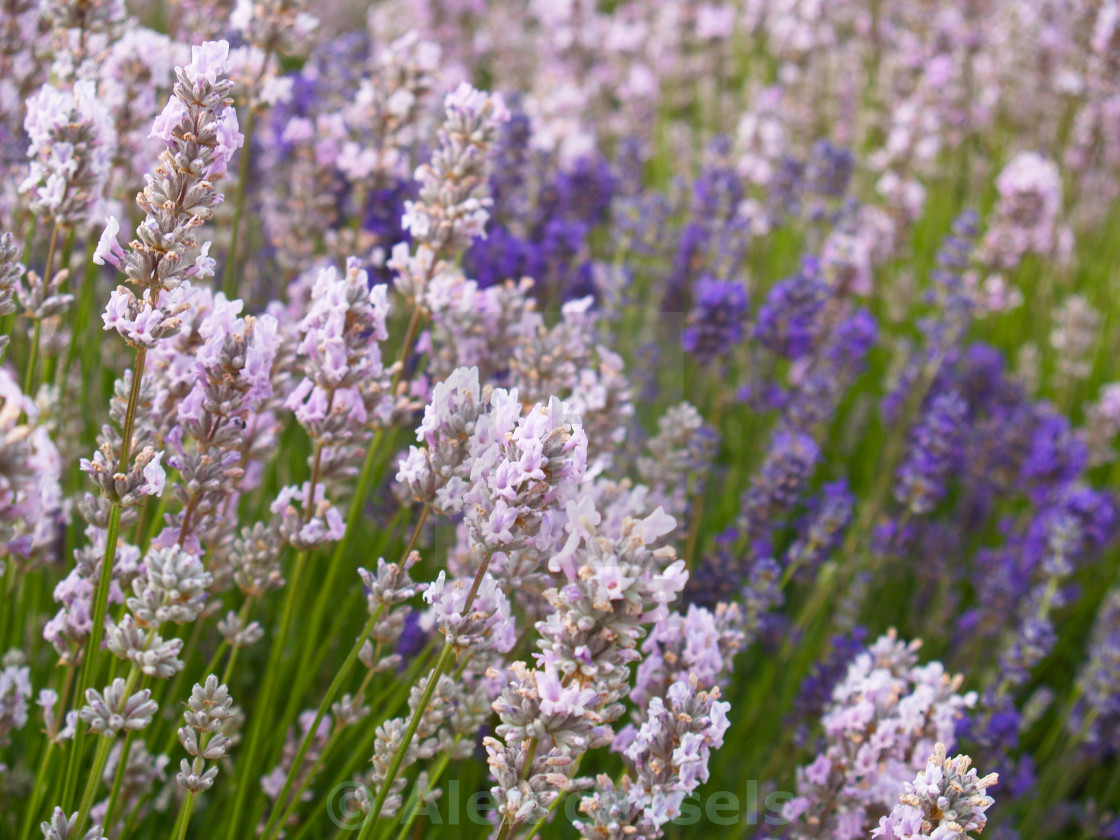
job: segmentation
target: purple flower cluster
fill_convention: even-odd
[[[967,836],[972,832],[982,832],[987,822],[986,812],[994,801],[985,791],[997,783],[998,775],[993,773],[980,779],[968,756],[960,755],[948,760],[944,744],[938,743],[926,766],[912,782],[907,782],[899,802],[872,833],[872,837],[888,840],[918,840]]]
[[[962,677],[950,677],[938,661],[919,667],[916,654],[919,643],[904,644],[894,634],[884,636],[855,658],[843,679],[833,691],[831,703],[822,718],[826,746],[814,761],[798,770],[798,795],[782,809],[792,838],[828,837],[853,839],[867,836],[881,814],[889,810],[904,784],[912,778],[924,756],[931,754],[934,744],[954,744],[958,718],[977,701],[975,693],[959,694]]]
[[[911,447],[899,469],[894,491],[896,500],[915,515],[927,515],[946,494],[948,478],[958,467],[960,429],[965,420],[968,406],[957,393],[950,391],[936,396],[912,433]]]
[[[694,286],[694,306],[688,317],[688,325],[682,335],[682,343],[685,350],[703,364],[708,364],[731,355],[744,336],[748,304],[746,289],[737,281],[722,281],[703,276]]]
[[[629,771],[618,785],[605,776],[599,776],[593,794],[582,798],[580,808],[589,818],[573,822],[583,838],[638,836],[651,839],[663,836],[663,827],[678,816],[685,797],[709,777],[708,763],[711,751],[720,747],[729,725],[727,714],[731,704],[719,701],[719,689],[698,691],[696,678],[673,683],[664,699],[656,697],[650,702],[647,719],[624,752]]]

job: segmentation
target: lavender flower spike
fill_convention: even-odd
[[[146,727],[158,709],[156,703],[150,700],[150,690],[145,689],[130,695],[126,695],[127,687],[124,679],[118,678],[101,692],[91,688],[86,691],[86,705],[81,708],[80,718],[89,725],[91,731],[112,737],[122,730],[137,731]]]
[[[924,770],[920,771],[913,782],[906,783],[899,802],[888,816],[881,818],[879,826],[872,833],[872,837],[884,840],[952,840],[966,837],[972,832],[981,832],[987,823],[986,811],[995,802],[985,791],[998,782],[998,775],[994,773],[980,778],[974,768],[970,769],[971,759],[963,754],[947,759],[945,745],[938,743]]]
[[[225,176],[231,155],[243,142],[229,95],[234,83],[223,77],[228,70],[228,43],[221,41],[194,46],[191,63],[176,69],[177,79],[172,96],[154,123],[150,136],[161,140],[167,146],[160,154],[160,164],[136,200],[145,215],[127,252],[117,242],[118,221],[110,216],[93,258],[95,263],[113,265],[140,290],[139,296],[126,287],[117,287],[103,318],[106,330],[115,330],[133,346],[152,347],[160,338],[176,333],[182,324],[179,316],[189,303],[191,278],[212,276],[215,262],[208,255],[208,243],[200,247],[192,231],[209,220],[222,198],[213,185]]]
[[[98,101],[95,81],[83,79],[75,83],[72,90],[61,90],[45,84],[27,103],[27,115],[24,125],[31,142],[28,151],[30,162],[29,174],[20,186],[20,191],[32,193],[31,208],[61,226],[85,225],[99,211],[117,140],[109,109]]]
[[[224,756],[233,742],[224,730],[234,716],[233,703],[226,686],[221,684],[216,676],[210,674],[204,684],[195,684],[184,717],[185,725],[178,730],[178,737],[185,750],[194,758],[190,763],[185,758],[181,762],[181,771],[177,776],[178,783],[191,794],[210,789],[218,772],[217,764],[206,768],[206,761],[216,762]]]

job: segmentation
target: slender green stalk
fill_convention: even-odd
[[[174,830],[171,837],[180,840],[184,840],[193,809],[195,801],[197,795],[195,791],[188,791],[180,810],[180,815],[177,821],[177,835]],[[204,753],[208,742],[210,741],[212,732],[205,732],[199,740],[199,756]]]
[[[236,840],[240,820],[250,788],[255,761],[261,742],[266,718],[270,709],[279,673],[280,660],[289,634],[297,593],[301,583],[302,571],[308,555],[306,551],[300,551],[296,558],[292,575],[289,581],[279,627],[270,654],[259,701],[254,713],[246,754],[240,766],[237,780],[233,814],[228,825],[227,840]]]
[[[255,109],[250,106],[246,117],[243,147],[238,168],[238,182],[235,200],[234,222],[231,227],[230,244],[223,272],[222,289],[230,299],[237,297],[237,277],[238,247],[244,214],[243,213],[246,197],[249,172],[250,145],[255,119]]]
[[[181,807],[180,815],[177,821],[177,831],[173,831],[172,837],[178,840],[185,840],[187,827],[193,810],[194,801],[196,795],[193,791],[188,793]]]
[[[420,673],[426,671],[432,646],[430,642],[410,665],[407,671],[394,680],[395,691],[390,691],[387,700],[382,698],[383,711],[386,717],[392,717],[396,715],[397,710],[404,706],[411,692],[411,686]],[[290,840],[303,840],[316,826],[322,824],[317,822],[328,807],[328,800],[323,798]],[[340,778],[347,778],[353,775],[361,764],[368,763],[368,758],[363,757],[362,752],[354,750],[350,754],[349,759],[344,766]],[[366,727],[368,736],[372,738],[378,722],[371,719]],[[366,738],[355,735],[354,741],[364,741]],[[354,830],[359,826],[353,825]]]
[[[686,567],[690,569],[694,566],[701,522],[703,518],[705,492],[699,492],[694,499],[690,525],[685,544],[683,557]],[[722,438],[721,429],[724,404],[723,391],[719,391],[716,397],[711,420],[711,425]]]
[[[343,537],[336,544],[329,561],[323,583],[318,592],[306,626],[308,642],[303,646],[298,668],[298,673],[305,673],[310,666],[312,653],[317,650],[320,632],[328,607],[337,602],[337,582],[344,566],[345,551],[352,534],[359,530],[363,507],[357,500],[367,495],[381,471],[373,469],[377,454],[381,451],[377,438],[384,433],[380,429],[367,451],[355,496],[352,500]],[[403,506],[396,516],[401,517],[408,511]]]
[[[429,775],[429,784],[434,788],[438,783],[443,773],[450,764],[451,755],[463,738],[462,733],[457,733],[448,750],[442,753]],[[419,795],[414,795],[409,799],[408,813],[401,821],[401,829],[398,835],[398,840],[404,840],[417,817],[419,809]]]
[[[116,770],[103,822],[103,826],[107,828],[112,826],[122,788],[129,755],[136,733],[130,730],[127,734],[118,757]]]
[[[429,677],[416,709],[413,714],[400,744],[392,757],[385,779],[379,788],[373,805],[363,824],[358,840],[369,840],[388,793],[399,771],[405,755],[438,683],[454,658],[454,649],[450,644],[446,644]]]
[[[41,334],[41,320],[36,317],[23,384],[23,391],[25,395],[31,396],[34,382],[34,375],[39,353]],[[53,270],[53,264],[59,236],[61,229],[60,224],[56,222],[53,226],[50,238],[46,262],[42,282],[45,284],[50,282]]]
[[[42,792],[46,786],[46,779],[50,761],[54,754],[55,742],[48,740],[41,757],[31,793],[31,798],[29,806],[25,812],[19,836],[21,840],[28,840],[42,797]],[[59,701],[64,705],[66,700]]]
[[[297,755],[290,768],[283,787],[276,800],[276,805],[262,836],[265,840],[269,840],[273,827],[279,831],[279,827],[290,812],[291,805],[285,806],[296,776],[311,745],[318,727],[357,659],[363,645],[384,611],[385,606],[383,602],[376,609],[357,638],[341,668],[336,674],[317,710],[316,715],[303,740]],[[425,504],[399,561],[403,564],[414,549],[431,510],[431,504]],[[305,642],[305,651],[313,648],[309,642]]]
[[[61,372],[61,382],[64,390],[68,383],[68,374],[75,359],[79,357],[79,348],[83,346],[95,346],[97,340],[89,341],[87,326],[91,321],[95,296],[98,265],[91,260],[96,243],[91,241],[88,247],[84,265],[86,265],[72,327],[72,339],[66,351],[65,359]],[[83,357],[92,354],[84,353]],[[84,370],[85,359],[82,360]]]
[[[29,350],[29,355],[25,370],[23,385],[23,392],[25,395],[32,396],[32,390],[34,382],[34,374],[36,369],[41,339],[41,330],[42,324],[41,319],[35,318],[34,325]]]
[[[75,241],[76,233],[74,228],[69,228],[67,233],[62,251],[61,264],[67,268],[70,264]],[[50,384],[54,385],[58,366],[58,359],[56,354],[50,354],[44,360],[44,370],[43,381]],[[71,345],[75,342],[71,340]]]
[[[10,605],[16,588],[17,574],[16,563],[9,557],[4,575],[4,584],[3,588],[5,601]],[[3,615],[0,615],[0,644],[4,645],[3,649],[7,651],[11,645],[8,638],[8,627],[10,616],[18,629],[18,623],[15,622],[15,609],[5,610]]]
[[[276,804],[262,835],[263,840],[269,840],[274,828],[279,829],[280,819],[295,779],[312,744],[319,726],[331,704],[341,689],[359,655],[361,648],[384,611],[385,605],[382,601],[371,614],[342,665],[329,686],[304,737],[290,768],[282,788],[276,799]]]
[[[424,714],[437,684],[455,658],[454,649],[450,644],[446,644],[431,673],[419,702],[410,720],[403,738],[393,755],[385,778],[380,787],[374,804],[366,818],[358,840],[368,840],[389,791],[399,771],[405,754]],[[489,565],[492,555],[488,553],[481,563],[465,599],[463,610],[464,614],[470,609]]]
[[[103,634],[113,567],[115,561],[122,511],[120,501],[113,500],[111,507],[101,571],[95,596],[90,637],[86,647],[84,661],[76,695],[79,702],[91,686],[96,672],[95,667]],[[121,452],[119,462],[121,472],[127,472],[140,390],[146,359],[146,350],[142,347],[137,349],[130,391],[122,433]],[[75,788],[83,738],[84,727],[79,723],[71,748],[71,756],[64,796],[64,809],[69,808]]]
[[[93,800],[109,757],[114,738],[101,735],[95,755],[94,764],[87,779],[87,783],[72,836],[76,838],[81,838],[85,831],[88,818],[93,805]]]
[[[1063,746],[1040,774],[1037,790],[1046,794],[1037,796],[1031,801],[1026,813],[1026,817],[1020,825],[1036,827],[1040,838],[1048,835],[1047,831],[1054,828],[1045,821],[1046,812],[1065,800],[1069,793],[1082,782],[1083,774],[1078,763],[1069,760],[1085,745],[1088,733],[1096,721],[1097,715],[1096,710],[1092,708],[1082,721],[1078,731],[1070,734]]]
[[[332,567],[344,555],[364,509],[366,499],[373,485],[374,473],[373,469],[380,446],[385,434],[385,429],[382,425],[377,430],[367,449],[356,490],[348,514],[346,531],[336,547],[331,560]],[[402,344],[398,352],[396,367],[389,391],[391,395],[396,393],[403,375],[404,365],[414,341],[423,315],[421,307],[414,305]]]
[[[279,819],[280,826],[285,825],[289,817],[301,799],[304,792],[315,777],[323,763],[341,739],[341,736],[347,731],[342,727],[335,727],[332,731],[325,746],[315,760],[298,787],[288,796],[288,802]],[[368,672],[361,686],[358,690],[356,697],[360,699],[364,696],[373,673]],[[278,834],[283,828],[277,828]]]

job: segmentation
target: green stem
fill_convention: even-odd
[[[47,355],[44,361],[44,372],[43,381],[52,385],[55,384],[58,365],[58,358],[57,354]],[[62,251],[62,257],[61,262],[64,267],[69,267],[74,248],[76,233],[75,228],[70,228],[67,233]],[[71,344],[75,343],[72,336]]]
[[[279,828],[282,812],[285,817],[288,812],[285,808],[293,783],[314,740],[320,724],[345,681],[358,658],[361,648],[385,610],[385,603],[381,601],[370,616],[319,705],[312,723],[306,733],[289,770],[283,786],[276,800],[276,805],[262,835],[263,840],[269,840],[274,828]]]
[[[23,389],[24,394],[30,397],[38,358],[41,332],[41,320],[36,317],[31,345],[29,349],[29,357],[25,373]],[[41,281],[45,284],[50,282],[53,269],[53,263],[61,226],[56,222],[53,226],[49,244],[44,274]]]
[[[299,751],[287,775],[284,786],[279,796],[263,835],[264,840],[269,840],[273,828],[279,829],[291,808],[286,802],[295,778],[310,747],[319,724],[357,659],[362,646],[385,610],[383,602],[374,610],[339,671],[334,678],[317,710],[315,719],[305,735]],[[431,510],[431,504],[425,504],[399,561],[402,566],[415,547]],[[430,696],[430,692],[422,702],[425,706]],[[473,594],[477,587],[477,583],[468,601],[473,600]]]
[[[254,713],[247,751],[239,769],[233,815],[228,825],[227,840],[235,840],[238,836],[239,823],[251,785],[252,774],[265,723],[268,717],[278,676],[280,661],[290,628],[303,567],[307,557],[307,551],[300,551],[296,558],[292,575],[287,585],[287,591],[281,617],[281,622],[270,653],[259,703]]]
[[[87,690],[92,684],[95,671],[94,666],[107,610],[107,603],[112,574],[112,561],[108,557],[111,545],[115,547],[119,529],[122,509],[119,502],[114,502],[111,507],[106,537],[106,545],[99,582],[94,601],[94,612],[89,643],[86,648],[75,699],[76,704],[80,706]],[[85,726],[79,720],[70,750],[70,757],[63,799],[63,809],[68,811],[75,790],[83,743]]]
[[[135,731],[129,731],[127,734],[118,757],[118,762],[110,795],[103,822],[103,826],[107,832],[111,829],[123,784],[124,777],[128,759],[132,744],[136,735]]]
[[[450,644],[446,644],[429,677],[417,706],[413,714],[400,744],[393,755],[385,778],[380,786],[374,803],[362,826],[358,840],[370,840],[377,817],[380,813],[386,798],[399,771],[405,755],[440,679],[444,674],[454,658],[454,649]]]
[[[93,804],[93,800],[110,753],[113,741],[112,737],[102,736],[95,754],[94,765],[89,775],[72,837],[79,838],[84,835],[89,814]]]
[[[266,44],[264,50],[264,54],[260,68],[249,89],[250,99],[246,116],[241,155],[238,168],[238,182],[235,203],[234,223],[232,228],[230,247],[223,273],[222,287],[229,299],[236,297],[236,275],[239,232],[243,223],[247,184],[249,177],[250,149],[256,113],[254,99],[267,72],[273,49],[271,44]]]
[[[181,808],[180,815],[177,821],[177,831],[173,830],[172,837],[178,840],[184,840],[192,811],[196,794],[193,791],[188,793]]]
[[[394,683],[399,690],[388,692],[388,701],[382,700],[382,706],[386,717],[394,717],[398,709],[405,705],[410,694],[411,685],[421,672],[427,670],[428,655],[432,646],[430,642],[409,666],[405,673],[397,676]],[[321,824],[318,820],[324,815],[329,801],[323,797],[308,818],[293,835],[292,840],[305,840],[315,827]],[[339,777],[346,778],[352,776],[363,762],[368,763],[368,759],[364,759],[359,751],[351,751],[350,756]],[[355,736],[354,741],[365,741],[364,737]],[[371,720],[367,728],[377,729]],[[373,737],[372,730],[368,736]]]
[[[40,760],[31,794],[30,805],[25,813],[21,828],[20,835],[20,840],[28,840],[34,819],[40,804],[47,770],[56,745],[54,741],[48,740]],[[60,700],[65,705],[65,698]]]
[[[98,267],[92,260],[92,252],[96,243],[91,242],[88,248],[85,263],[86,267],[79,296],[77,309],[73,327],[72,339],[67,349],[61,376],[63,389],[67,384],[69,371],[76,357],[80,346],[90,346],[91,342],[83,342],[82,335],[88,333],[87,326],[91,319],[94,301]]]
[[[367,496],[380,470],[375,470],[376,455],[380,453],[380,441],[384,430],[379,429],[367,451],[355,494],[351,502],[343,537],[335,544],[322,585],[319,590],[307,624],[308,643],[304,644],[299,663],[299,673],[305,673],[310,667],[313,653],[317,651],[320,632],[328,607],[337,604],[337,581],[344,565],[343,561],[350,539],[359,530],[364,506],[360,500]],[[406,509],[402,507],[397,515],[403,514]]]
[[[454,649],[450,644],[446,644],[431,673],[419,702],[413,713],[401,742],[393,754],[386,776],[378,791],[375,802],[364,822],[358,840],[369,840],[375,823],[390,789],[399,771],[405,755],[439,681],[455,658]],[[467,594],[462,611],[465,615],[470,608],[488,568],[492,555],[487,554],[480,565],[470,589]]]
[[[3,587],[5,602],[11,604],[16,589],[17,573],[16,565],[14,558],[8,557],[4,577],[4,583]],[[8,625],[9,617],[15,619],[15,610],[5,610],[4,614],[0,616],[0,644],[4,644],[2,650],[8,650],[11,646],[8,639]],[[19,622],[15,621],[16,635],[18,635]],[[16,647],[23,647],[17,643]]]
[[[332,556],[332,565],[343,555],[363,511],[366,499],[373,485],[373,468],[386,429],[382,426],[377,429],[367,449],[355,494],[352,500],[347,519],[347,527]],[[422,317],[422,308],[414,304],[402,344],[395,364],[396,368],[389,389],[390,396],[395,395],[403,375],[404,365],[409,353]]]
[[[464,736],[460,733],[455,736],[449,748],[440,757],[429,776],[429,784],[434,789],[450,762],[452,754]],[[419,809],[419,802],[417,794],[410,797],[407,815],[402,820],[401,829],[396,840],[404,840],[417,817]]]
[[[103,634],[122,511],[120,500],[114,500],[111,506],[101,571],[97,589],[95,593],[91,632],[87,645],[76,697],[79,703],[92,684],[96,670],[95,666]],[[146,359],[146,350],[142,347],[137,349],[130,391],[123,427],[119,470],[127,474],[140,390]],[[83,739],[84,727],[79,723],[71,748],[71,754],[64,796],[64,810],[69,808],[75,789]]]
[[[23,393],[30,398],[32,398],[32,390],[34,379],[34,374],[37,364],[41,334],[41,319],[35,319],[28,360],[26,365],[23,386]]]
[[[243,217],[249,171],[250,145],[255,119],[255,109],[250,105],[246,118],[243,147],[238,169],[238,182],[235,203],[234,221],[231,232],[230,246],[223,272],[222,288],[228,298],[236,297],[237,252],[241,226],[244,222]]]
[[[280,817],[280,826],[285,825],[292,812],[300,801],[304,792],[315,777],[327,757],[337,745],[346,729],[342,727],[335,727],[332,731],[325,746],[315,760],[299,786],[289,797],[289,801]],[[364,695],[373,672],[368,672],[356,696],[360,700]],[[277,828],[278,833],[283,829]]]

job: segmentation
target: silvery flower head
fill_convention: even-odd
[[[625,517],[614,539],[600,531],[600,518],[589,496],[570,502],[566,506],[568,538],[562,549],[551,554],[549,569],[563,574],[562,584],[544,593],[554,610],[538,625],[542,662],[581,682],[609,680],[615,689],[630,680],[627,664],[640,656],[635,649],[649,627],[668,616],[668,606],[689,580],[685,565],[671,546],[658,546],[658,542],[675,528],[675,520],[660,509],[641,519]]]
[[[28,701],[32,693],[30,678],[30,668],[21,662],[5,666],[0,672],[0,744],[7,744],[11,732],[21,729],[26,725],[28,717]]]
[[[123,0],[43,0],[40,4],[40,13],[43,19],[53,27],[60,29],[75,29],[90,33],[102,32],[122,22],[127,17],[127,9]]]
[[[381,357],[378,342],[387,339],[386,320],[389,310],[386,285],[370,286],[368,273],[351,257],[344,273],[329,265],[320,272],[313,285],[310,306],[299,326],[300,339],[298,351],[304,360],[308,378],[319,388],[330,389],[351,387],[381,373]]]
[[[270,511],[279,517],[279,532],[296,550],[308,550],[341,539],[346,529],[346,524],[340,512],[326,497],[326,489],[321,483],[312,490],[310,481],[301,485],[284,487],[270,506]],[[308,498],[314,492],[314,498]]]
[[[983,830],[987,822],[986,812],[995,801],[985,792],[999,781],[995,772],[980,779],[975,768],[970,769],[971,759],[963,754],[947,759],[945,745],[938,743],[926,766],[912,782],[907,782],[897,804],[888,816],[881,818],[879,825],[872,833],[872,837],[887,840],[955,840]]]
[[[178,737],[185,750],[193,757],[193,761],[182,760],[177,780],[180,785],[190,792],[197,793],[210,788],[218,772],[217,765],[206,768],[206,761],[216,761],[225,755],[232,742],[225,730],[234,716],[233,703],[226,686],[220,683],[216,675],[209,675],[204,683],[194,685],[184,716],[185,726],[178,729]]]
[[[560,400],[552,398],[547,405],[537,404],[523,414],[516,390],[495,389],[491,394],[489,413],[479,418],[472,443],[472,457],[469,481],[463,494],[463,509],[471,537],[488,551],[510,551],[529,546],[539,541],[547,545],[560,525],[562,506],[574,493],[585,472],[587,463],[587,438],[578,420],[567,418]]]
[[[154,122],[150,136],[164,143],[159,165],[137,197],[137,205],[146,216],[136,229],[136,237],[125,251],[117,239],[121,224],[110,216],[93,255],[94,263],[114,265],[140,293],[120,286],[113,294],[103,317],[106,329],[115,330],[136,347],[152,348],[160,339],[176,332],[182,323],[178,316],[189,303],[190,280],[214,274],[214,260],[208,256],[208,243],[200,246],[193,232],[212,217],[214,208],[223,200],[213,185],[225,176],[230,159],[243,142],[232,101],[227,97],[234,83],[223,77],[228,70],[228,44],[222,40],[193,47],[191,63],[176,69],[177,80],[166,106]]]
[[[635,771],[635,785],[631,792],[636,804],[644,808],[646,817],[659,826],[677,816],[684,797],[708,778],[708,764],[711,751],[722,746],[724,734],[730,725],[727,715],[731,704],[719,701],[719,687],[706,691],[699,690],[695,676],[673,683],[664,698],[654,698],[649,705],[646,720],[623,754]]]
[[[96,82],[81,78],[68,90],[45,85],[28,101],[25,128],[31,141],[28,150],[31,170],[20,186],[20,192],[31,192],[31,209],[64,227],[85,224],[98,213],[116,144],[116,137],[109,109],[97,99]]]
[[[68,818],[60,807],[55,807],[50,820],[41,823],[40,828],[44,840],[78,840],[74,832],[79,812],[74,812]],[[103,828],[99,825],[93,825],[82,836],[81,840],[100,840],[103,836]]]
[[[101,692],[91,688],[86,691],[86,703],[80,710],[80,718],[87,723],[91,731],[112,737],[121,731],[137,731],[146,727],[158,709],[156,703],[150,700],[151,690],[144,689],[127,696],[125,679],[117,678]]]
[[[132,615],[125,615],[120,622],[106,630],[106,646],[116,656],[131,661],[142,673],[159,678],[167,678],[182,670],[185,664],[179,657],[184,642],[180,639],[169,639],[165,641],[154,629],[160,622],[141,626]]]
[[[376,570],[372,572],[360,567],[358,571],[365,588],[370,614],[374,612],[379,604],[390,606],[406,601],[427,588],[426,584],[413,582],[408,571],[419,559],[419,554],[412,552],[403,564],[388,563],[382,558],[378,558]]]
[[[127,606],[141,625],[154,627],[168,621],[180,624],[194,621],[200,613],[207,595],[207,590],[213,581],[211,574],[206,571],[199,557],[176,546],[168,548],[153,547],[143,561],[143,573],[133,581],[134,596],[127,599]]]
[[[7,315],[16,311],[16,305],[13,299],[17,290],[20,279],[24,273],[24,267],[20,262],[21,251],[11,232],[5,232],[0,237],[0,315]],[[0,352],[4,345],[0,343]]]
[[[258,522],[251,527],[245,526],[234,541],[230,553],[230,562],[234,571],[234,582],[247,597],[258,597],[269,589],[281,587],[284,582],[280,569],[279,559],[283,544],[280,535],[276,530]]]
[[[1105,596],[1098,610],[1089,644],[1088,659],[1081,667],[1077,676],[1077,685],[1081,697],[1068,723],[1068,729],[1072,732],[1083,731],[1089,744],[1098,749],[1112,751],[1120,750],[1120,588],[1113,587]]]
[[[439,146],[429,162],[418,168],[416,177],[420,184],[418,200],[406,202],[403,223],[415,242],[423,243],[436,253],[450,254],[466,248],[473,239],[484,235],[492,201],[489,196],[487,154],[496,141],[500,124],[509,119],[509,114],[500,95],[476,90],[464,82],[444,99],[444,122],[438,133]]]
[[[478,367],[458,367],[445,379],[434,386],[431,399],[416,433],[417,439],[423,447],[411,447],[408,455],[400,460],[396,478],[416,500],[433,505],[441,512],[453,512],[459,504],[456,493],[440,493],[450,481],[457,478],[454,486],[458,488],[465,476],[465,463],[470,453],[470,445],[479,416],[485,411],[488,397],[484,397],[479,381]]]
[[[579,787],[566,773],[572,765],[572,757],[558,748],[540,750],[530,755],[524,744],[509,745],[491,737],[485,737],[482,743],[487,753],[487,763],[496,784],[489,790],[497,802],[496,812],[499,818],[514,826],[547,818],[550,807],[563,792]]]
[[[940,662],[917,665],[917,644],[901,642],[893,632],[883,636],[853,660],[843,680],[834,688],[831,704],[822,717],[825,747],[813,762],[800,769],[797,775],[798,795],[783,807],[783,816],[790,821],[790,835],[797,839],[829,836],[854,840],[872,831],[874,814],[892,806],[898,793],[938,743],[953,743],[958,720],[977,700],[975,693],[959,694],[962,677],[948,675]]]
[[[309,3],[304,0],[237,0],[230,17],[230,25],[240,32],[246,42],[256,47],[274,49],[285,55],[301,55],[309,49],[312,37],[318,28],[320,21],[309,9]]]
[[[434,622],[449,643],[459,651],[484,645],[499,652],[508,652],[514,644],[514,628],[509,600],[489,573],[484,576],[470,605],[466,603],[471,587],[468,581],[461,579],[447,582],[446,573],[441,571],[437,579],[424,592],[424,600],[431,605]]]
[[[602,699],[596,689],[582,687],[576,682],[565,685],[555,669],[547,666],[542,670],[530,670],[518,661],[510,667],[513,674],[492,706],[502,722],[495,731],[508,745],[515,745],[532,738],[552,744],[561,751],[579,753],[586,750],[593,730],[601,720],[596,711]]]

